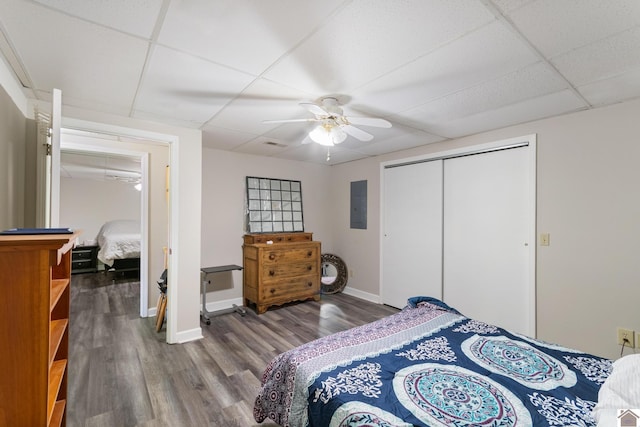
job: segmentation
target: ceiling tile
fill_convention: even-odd
[[[447,45],[354,91],[354,99],[352,104],[376,105],[385,114],[406,110],[443,96],[510,73],[538,61],[537,57],[500,22],[494,22],[462,37]]]
[[[11,34],[11,39],[28,71],[35,88],[50,93],[52,88],[61,89],[64,97],[63,102],[67,103],[66,98],[93,103],[129,109],[142,71],[148,43],[134,37],[93,24],[26,2],[9,2],[0,7],[0,18],[4,26]]]
[[[425,145],[436,142],[443,141],[445,138],[427,133],[422,131],[414,130],[415,131],[403,133],[393,138],[385,139],[380,138],[375,140],[359,150],[360,151],[369,155],[379,155]]]
[[[640,97],[640,67],[636,67],[621,74],[610,78],[597,81],[577,88],[580,93],[588,100],[591,105],[600,106]]]
[[[69,15],[78,17],[121,31],[148,39],[151,37],[162,6],[162,0],[111,0],[107,1],[101,0],[34,0],[36,2]]]
[[[313,100],[310,95],[264,79],[259,79],[255,81],[210,120],[209,124],[216,126],[258,134],[268,131],[280,125],[263,123],[264,120],[279,120],[313,118],[314,116],[306,109],[300,106],[300,102],[309,102]],[[206,100],[206,92],[203,91],[204,96]]]
[[[281,56],[294,47],[327,17],[344,0],[330,0],[319,2],[301,2],[297,0],[281,0],[276,3],[268,1],[224,0],[192,0],[188,1],[171,1],[159,38],[159,43],[256,75],[260,74]]]
[[[529,3],[510,14],[510,18],[518,28],[546,57],[550,58],[594,42],[638,25],[640,21],[640,2],[636,0],[617,0],[613,1],[593,0],[541,0]]]
[[[566,88],[566,83],[558,76],[544,63],[538,63],[500,77],[430,102],[417,108],[403,113],[398,116],[410,119],[417,123],[428,124],[423,130],[429,131],[439,134],[438,127],[429,125],[453,120],[510,105],[543,95],[560,91]]]
[[[136,118],[141,113],[148,113],[180,119],[191,122],[195,125],[201,125],[208,120],[229,102],[233,99],[236,93],[244,89],[253,79],[251,75],[233,70],[181,52],[159,46],[154,51],[151,57],[145,77],[136,100]],[[219,96],[199,96],[198,93],[213,94],[218,92]]]
[[[626,71],[640,66],[640,25],[634,28],[567,53],[558,57],[554,58],[553,62],[559,71],[576,86],[619,75]]]
[[[232,151],[250,154],[268,156],[274,156],[280,154],[286,150],[291,149],[290,144],[286,141],[280,141],[274,138],[258,137],[240,146],[237,147]]]
[[[255,135],[247,133],[206,125],[203,129],[202,138],[204,146],[217,149],[226,150],[231,150],[238,146],[243,144],[257,137]]]
[[[563,114],[586,108],[583,101],[570,90],[564,90],[543,96],[525,100],[491,110],[484,111],[462,118],[439,122],[433,126],[433,132],[452,138],[456,138],[508,126]]]
[[[422,56],[478,27],[489,22],[494,18],[481,3],[465,1],[415,0],[400,2],[390,2],[386,0],[352,2],[316,33],[311,36],[291,53],[264,74],[268,78],[311,93],[347,93],[360,86]]]

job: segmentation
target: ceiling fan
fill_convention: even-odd
[[[318,103],[305,102],[298,104],[311,112],[316,117],[305,119],[271,120],[264,120],[263,123],[318,122],[318,125],[314,129],[309,132],[309,138],[316,143],[330,147],[342,143],[349,135],[361,141],[369,141],[373,139],[373,135],[354,126],[354,125],[387,128],[392,127],[391,123],[384,119],[371,117],[361,117],[345,116],[343,111],[337,98],[329,96],[321,98]]]

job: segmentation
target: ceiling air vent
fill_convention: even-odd
[[[272,141],[267,141],[263,143],[266,145],[268,145],[278,147],[287,147],[287,145],[280,143],[279,143]]]

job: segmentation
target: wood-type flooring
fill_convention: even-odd
[[[204,339],[177,345],[165,344],[165,327],[159,333],[155,331],[155,318],[139,318],[139,283],[136,278],[129,279],[102,273],[72,275],[67,425],[71,427],[129,426],[162,427],[218,426],[222,427],[275,426],[267,421],[259,425],[252,417],[253,404],[259,388],[261,375],[268,362],[277,354],[320,337],[379,319],[398,311],[393,308],[368,302],[345,294],[323,295],[319,302],[309,301],[271,309],[259,316],[249,308],[245,317],[232,313],[214,316],[209,326],[201,323]]]

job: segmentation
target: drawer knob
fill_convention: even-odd
[[[270,291],[271,294],[274,294],[275,293],[275,289],[273,288],[271,288]]]
[[[273,270],[269,270],[269,274],[270,276],[274,276],[275,275],[275,271]]]
[[[307,283],[309,287],[312,287],[313,285],[313,283],[311,282],[309,282]]]
[[[273,253],[270,253],[269,258],[270,260],[274,260],[276,257],[277,256]]]
[[[310,264],[307,268],[308,271],[311,271],[312,270],[312,266]]]
[[[307,253],[307,257],[311,257],[313,253],[312,251],[308,251]]]

